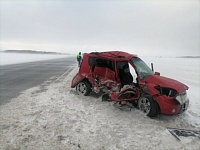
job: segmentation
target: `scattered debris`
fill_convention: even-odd
[[[191,136],[198,137],[200,140],[200,131],[189,130],[185,129],[173,128],[168,128],[170,127],[167,128],[170,133],[177,139],[180,141],[179,135],[180,136],[188,137]]]
[[[123,104],[123,103],[116,102],[112,105],[115,107],[119,108],[121,110],[131,111],[132,107],[133,109],[134,107],[128,103]]]

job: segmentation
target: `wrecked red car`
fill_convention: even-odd
[[[176,80],[161,76],[159,72],[155,72],[146,65],[145,62],[136,55],[130,54],[126,52],[118,51],[111,51],[107,52],[99,52],[85,53],[78,73],[74,77],[72,80],[71,85],[72,88],[76,87],[76,91],[80,94],[85,96],[89,95],[91,91],[98,93],[102,92],[102,100],[114,101],[122,106],[124,105],[131,104],[136,107],[150,117],[153,117],[159,114],[178,114],[183,112],[188,109],[189,104],[189,100],[187,94],[188,86]]]

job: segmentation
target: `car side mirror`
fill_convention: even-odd
[[[153,62],[152,64],[151,62],[151,68],[154,73],[154,71]]]
[[[160,76],[160,72],[156,72],[153,74]]]

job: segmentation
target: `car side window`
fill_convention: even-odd
[[[108,68],[114,71],[114,62],[111,60],[104,59],[100,58],[99,58],[97,59],[96,59],[95,63],[95,67],[99,67]]]
[[[94,57],[90,57],[88,60],[89,66],[92,66],[94,63],[96,58]]]

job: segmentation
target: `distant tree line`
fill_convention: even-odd
[[[3,52],[10,53],[27,53],[31,54],[29,53],[34,54],[56,54],[61,55],[62,54],[66,54],[66,53],[52,52],[41,51],[29,50],[6,50]]]
[[[200,58],[200,56],[181,56],[178,58]]]

